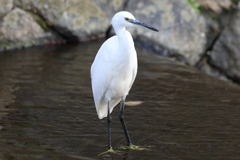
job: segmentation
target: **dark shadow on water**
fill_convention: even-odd
[[[13,51],[0,55],[0,118],[0,124],[4,127],[0,131],[0,159],[7,160],[25,160],[40,159],[47,160],[112,159],[240,159],[240,88],[229,83],[215,79],[189,67],[179,64],[174,61],[154,55],[138,48],[139,67],[137,77],[127,101],[144,101],[135,106],[126,106],[125,113],[125,118],[130,134],[133,143],[140,146],[151,146],[149,150],[124,150],[119,148],[127,144],[118,117],[119,106],[115,108],[112,114],[112,144],[114,149],[121,150],[120,154],[104,154],[101,158],[97,155],[107,150],[107,125],[105,119],[98,120],[92,97],[89,69],[96,53],[102,42],[94,42],[75,46],[39,47],[18,51]]]

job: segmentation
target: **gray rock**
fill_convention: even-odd
[[[105,36],[106,31],[110,26],[110,22],[113,15],[118,11],[122,10],[125,2],[125,0],[111,0],[113,1],[105,0],[100,0],[102,1],[96,0],[31,0],[33,5],[43,17],[47,20],[49,25],[53,27],[65,38],[73,39],[74,37],[78,40],[83,40],[90,39],[94,37]]]
[[[11,11],[11,10],[13,7],[13,0],[0,0],[0,17],[4,16],[7,12]]]
[[[205,56],[207,57],[204,57],[201,61],[196,67],[205,73],[211,76],[219,78],[219,79],[227,81],[228,79],[225,75],[215,68],[210,65],[209,66],[208,59],[209,56]]]
[[[165,48],[169,49],[171,53],[177,54],[183,57],[187,63],[191,65],[195,65],[200,59],[206,48],[207,44],[207,34],[209,30],[207,22],[200,14],[196,13],[195,9],[190,8],[189,4],[182,0],[160,0],[162,1],[151,0],[147,1],[131,0],[128,4],[126,10],[130,11],[136,18],[145,23],[153,26],[159,29],[160,33],[149,31],[142,27],[132,29],[135,36],[143,36],[142,40],[145,39]]]
[[[211,65],[219,70],[227,76],[237,82],[240,82],[240,31],[240,13],[238,10],[238,12],[233,19],[232,24],[228,25],[228,26],[223,32],[215,44],[213,48],[213,50],[210,56],[210,60],[209,61]]]
[[[36,11],[32,5],[32,4],[31,0],[14,0],[14,5],[17,6],[17,7],[27,11],[31,11],[35,13]]]
[[[43,30],[37,22],[35,22],[31,15],[23,10],[19,9],[20,8],[16,8],[4,16],[0,24],[0,51],[9,49],[14,48],[18,48],[23,46],[26,47],[34,45],[43,44],[48,42],[56,38],[52,33],[46,32]]]
[[[198,2],[200,6],[206,9],[209,9],[215,12],[216,13],[221,13],[223,9],[230,9],[233,4],[234,3],[230,0],[196,0],[196,2]]]

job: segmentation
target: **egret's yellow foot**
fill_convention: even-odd
[[[151,149],[141,147],[136,145],[131,145],[127,146],[124,146],[119,148],[119,149],[123,149],[136,150],[149,150]]]
[[[113,153],[121,155],[118,153],[121,151],[113,150],[111,147],[110,149],[104,152],[99,154],[98,156],[100,156],[107,153]]]

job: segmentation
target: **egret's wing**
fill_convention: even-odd
[[[109,86],[110,80],[111,78],[110,73],[111,75],[110,67],[108,67],[109,62],[108,61],[107,57],[102,53],[105,52],[104,48],[100,48],[91,67],[91,71],[92,87],[93,94],[94,98],[95,106],[97,107],[98,104],[101,99]]]
[[[99,50],[91,67],[91,71],[92,87],[93,94],[95,105],[98,115],[100,119],[104,117],[107,113],[107,103],[104,99],[105,92],[107,91],[111,81],[112,76],[111,72],[111,59],[110,61],[111,53],[116,49],[118,42],[116,41],[118,41],[116,36],[113,36],[113,37],[109,39],[103,44]],[[102,109],[106,108],[105,109],[105,110]],[[112,111],[112,106],[111,109]]]
[[[138,65],[137,58],[136,61],[133,63],[135,63],[135,67],[133,68],[132,79],[131,83],[129,87],[130,90],[135,80],[137,73]]]

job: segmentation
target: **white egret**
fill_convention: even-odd
[[[139,25],[143,26],[154,31],[158,31],[158,30],[135,19],[131,13],[124,11],[116,13],[112,19],[111,23],[115,31],[116,35],[112,37],[105,41],[99,50],[91,67],[91,74],[92,88],[95,105],[96,109],[99,119],[107,117],[108,129],[108,148],[111,149],[111,119],[110,114],[115,106],[121,101],[120,108],[119,118],[121,122],[127,141],[127,145],[132,145],[123,117],[125,99],[135,79],[137,72],[137,57],[132,36],[124,27],[133,27]]]

